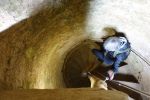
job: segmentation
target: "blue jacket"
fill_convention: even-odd
[[[118,71],[118,70],[120,63],[127,59],[128,55],[130,54],[131,48],[130,44],[128,41],[127,44],[126,43],[124,47],[120,49],[118,53],[110,51],[105,51],[106,54],[104,55],[114,60],[113,69],[113,70],[116,74]]]

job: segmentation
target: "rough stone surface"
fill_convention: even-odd
[[[16,24],[10,28],[0,34],[0,44],[1,46],[0,51],[2,55],[0,55],[0,84],[2,89],[6,89],[25,88],[29,89],[30,88],[60,88],[65,86],[63,82],[61,70],[62,70],[63,60],[68,50],[74,46],[77,43],[84,39],[87,36],[84,36],[84,27],[85,11],[87,6],[87,2],[75,1],[70,1],[66,3],[65,2],[64,7],[60,7],[53,10],[49,9],[45,9],[41,11],[37,14]]]
[[[103,31],[104,28],[115,27],[119,31],[125,32],[127,36],[131,42],[133,48],[136,50],[146,58],[149,59],[150,55],[149,51],[150,49],[149,39],[150,35],[149,33],[150,29],[149,27],[150,17],[149,9],[150,5],[150,0],[131,0],[133,1],[125,0],[126,1],[118,0],[70,0],[16,0],[1,0],[0,5],[0,31],[4,31],[0,33],[0,54],[0,89],[37,88],[58,88],[65,87],[62,77],[62,73],[61,72],[64,59],[68,51],[72,48],[78,43],[88,37],[89,39],[97,40],[103,36],[108,35],[107,33]],[[149,76],[150,76],[149,71],[150,69],[148,65],[136,55],[131,54],[128,60],[129,65],[127,71],[129,73],[135,75],[141,84],[144,91],[150,92],[150,85],[147,81],[150,79]],[[11,27],[8,29],[6,28]]]
[[[46,90],[20,90],[6,91],[0,92],[0,100],[112,100],[112,97],[115,100],[129,100],[127,95],[121,92],[117,91],[108,91],[97,89],[91,89],[83,88],[81,89],[62,89]]]

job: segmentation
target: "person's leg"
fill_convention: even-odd
[[[103,52],[99,51],[101,50],[96,49],[92,49],[92,53],[96,56],[99,61],[103,62],[104,60],[104,56]]]
[[[97,57],[99,61],[103,62],[105,64],[111,65],[115,62],[113,60],[105,56],[104,57],[104,52],[101,51],[97,49],[92,49],[93,54],[97,56],[95,57]]]
[[[114,62],[115,61],[106,56],[104,56],[104,64],[111,65],[113,65]]]

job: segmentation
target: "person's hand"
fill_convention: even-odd
[[[109,80],[113,80],[114,76],[114,71],[112,70],[108,70],[107,72],[109,76]]]

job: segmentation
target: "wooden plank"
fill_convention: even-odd
[[[4,91],[0,91],[0,100],[128,100],[128,95],[125,94],[121,92],[117,91],[110,91],[110,90],[108,91],[97,89],[84,88],[80,89],[79,88],[77,89],[59,89],[43,90],[18,90]]]

